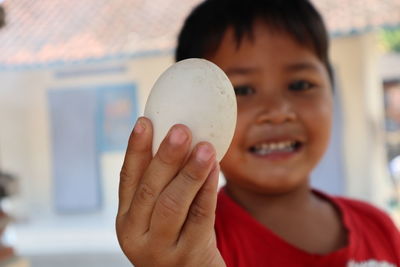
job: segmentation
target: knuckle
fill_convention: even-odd
[[[139,141],[134,143],[132,147],[132,153],[130,154],[135,154],[139,155],[148,152],[150,149],[151,151],[151,142],[150,142],[147,140],[139,140]]]
[[[157,195],[154,189],[148,184],[144,182],[139,187],[136,194],[135,195],[138,199],[141,202],[145,203],[150,201],[154,201],[156,199]]]
[[[210,217],[210,213],[208,209],[201,205],[197,203],[193,203],[191,208],[190,209],[189,213],[189,217],[188,219],[192,220],[194,222],[200,222],[204,220],[205,219]]]
[[[181,210],[181,206],[180,202],[176,197],[171,194],[164,194],[166,195],[161,198],[160,197],[159,203],[161,207],[161,213],[164,217],[168,217],[173,216],[179,214]]]
[[[128,145],[126,153],[129,154],[134,154],[139,153],[146,152],[151,148],[151,144],[150,139],[148,136],[142,137],[144,136],[138,136],[133,132],[132,132],[129,138]]]
[[[166,165],[175,164],[181,162],[185,157],[188,152],[188,146],[186,145],[172,146],[167,141],[163,141],[165,142],[162,142],[157,152],[156,157],[161,163]]]
[[[157,157],[161,164],[165,165],[169,165],[175,163],[177,160],[177,155],[173,153],[169,153],[168,149],[161,147],[160,151],[157,153]]]
[[[197,183],[202,180],[200,175],[196,174],[192,171],[190,171],[187,169],[182,169],[181,173],[180,173],[184,180],[185,181],[189,183]]]
[[[126,180],[128,176],[127,168],[124,166],[123,166],[120,171],[120,176],[121,180]]]
[[[120,182],[124,184],[133,184],[133,182],[131,178],[130,177],[128,169],[127,170],[126,166],[124,166],[121,168],[120,175]]]

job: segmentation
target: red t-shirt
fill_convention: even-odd
[[[316,193],[332,202],[341,211],[344,224],[349,234],[347,247],[325,255],[311,254],[291,245],[255,220],[251,215],[229,197],[223,188],[219,193],[217,206],[215,227],[218,247],[228,267],[311,267],[315,266],[332,267],[346,266],[351,267],[385,267],[400,266],[400,232],[385,213],[366,203],[341,197],[335,197],[317,192]]]

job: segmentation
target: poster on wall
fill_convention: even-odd
[[[138,110],[137,109],[136,91],[132,84],[126,84],[128,85],[110,86],[105,86],[97,89],[97,109],[98,107],[97,115],[98,127],[97,131],[98,145],[101,152],[106,152],[121,151],[126,149],[126,147],[130,132],[137,117]]]
[[[81,88],[55,89],[49,90],[48,97],[51,127],[52,147],[52,157],[54,202],[56,211],[72,213],[77,212],[89,212],[101,209],[102,203],[102,190],[99,161],[102,153],[116,152],[125,150],[132,126],[137,116],[137,107],[136,86],[132,84],[118,84],[116,85],[99,86],[87,88]]]

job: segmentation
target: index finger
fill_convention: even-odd
[[[152,135],[153,130],[151,121],[144,117],[140,117],[137,121],[129,139],[124,161],[120,174],[119,195],[119,200],[118,215],[125,215],[129,209],[139,181],[152,158]]]

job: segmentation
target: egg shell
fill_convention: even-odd
[[[208,141],[216,148],[216,158],[219,162],[223,157],[228,149],[233,137],[236,125],[237,111],[236,97],[231,83],[225,73],[216,65],[208,60],[195,58],[190,58],[178,62],[169,67],[158,79],[154,85],[150,93],[146,103],[144,115],[152,121],[154,134],[153,137],[153,156],[157,150],[160,144],[165,137],[171,127],[176,124],[183,124],[189,127],[192,133],[192,139],[191,150],[198,143],[202,141]]]

